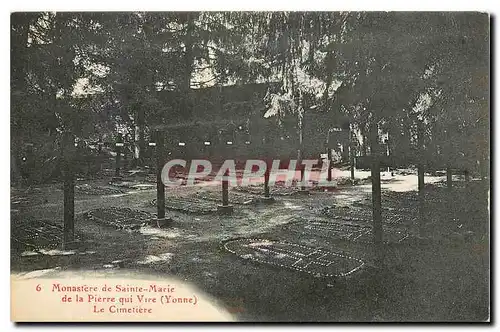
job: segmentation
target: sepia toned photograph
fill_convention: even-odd
[[[10,305],[12,322],[305,322],[312,323],[491,322],[490,233],[490,14],[482,12],[282,11],[46,12],[12,12],[10,16]]]

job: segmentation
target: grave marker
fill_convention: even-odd
[[[64,218],[63,241],[63,248],[68,249],[74,242],[74,197],[75,193],[74,170],[75,144],[75,140],[73,134],[66,131],[63,135],[63,141],[62,145],[63,150],[64,176]]]
[[[276,266],[287,269],[294,270],[306,273],[318,278],[331,278],[346,277],[361,269],[365,265],[362,260],[339,253],[329,251],[324,249],[311,247],[298,244],[266,239],[252,239],[247,238],[230,240],[224,243],[224,248],[230,252],[244,259]]]
[[[218,211],[223,214],[231,214],[233,211],[233,206],[229,204],[228,179],[229,173],[229,169],[227,169],[224,174],[222,182],[222,205],[219,205],[217,208]]]
[[[118,136],[117,140],[115,144],[115,150],[116,154],[115,163],[115,176],[112,180],[121,180],[120,172],[121,154],[121,148],[124,146],[122,134],[118,134]]]
[[[156,143],[157,165],[157,197],[156,201],[157,205],[157,214],[158,224],[165,221],[165,187],[162,181],[161,175],[164,163],[164,139],[163,132],[156,130]]]

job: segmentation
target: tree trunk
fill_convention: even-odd
[[[374,239],[373,237],[376,253],[376,264],[383,264],[383,236],[382,217],[381,194],[380,165],[380,155],[378,137],[378,124],[374,118],[370,130],[371,163],[372,193],[373,221],[373,231]]]
[[[418,170],[418,188],[419,195],[420,197],[423,193],[425,182],[424,174],[425,172],[425,165],[424,144],[424,129],[422,121],[418,121],[417,126],[417,140],[419,157],[418,166],[417,164]]]
[[[64,177],[64,199],[63,203],[64,215],[63,244],[64,249],[68,249],[74,241],[74,164],[74,148],[75,150],[74,141],[74,136],[70,133],[64,133],[62,138]]]
[[[19,184],[19,183],[21,179],[21,174],[19,170],[18,163],[18,155],[20,147],[20,144],[14,136],[13,132],[12,134],[11,142],[10,159],[10,163],[11,171],[10,169],[11,179],[11,183],[14,184]]]
[[[191,88],[191,78],[193,67],[193,41],[192,36],[194,28],[194,20],[191,14],[187,13],[186,31],[185,44],[185,59],[184,57],[185,65],[184,80],[182,89],[186,91]]]
[[[115,159],[115,175],[114,180],[118,181],[119,179],[120,181],[121,174],[120,176],[121,163],[122,145],[124,144],[123,142],[123,138],[121,134],[119,134],[115,143],[115,150],[116,154]]]
[[[450,165],[448,165],[446,169],[446,179],[447,187],[450,191],[452,188],[452,170]]]
[[[136,120],[134,140],[135,141],[134,148],[134,166],[138,166],[140,167],[144,166],[145,141],[145,115],[143,107],[139,106],[136,112]]]
[[[423,162],[420,162],[418,166],[418,189],[419,195],[422,194],[425,186],[425,173],[424,166]]]
[[[270,176],[270,172],[269,167],[268,167],[265,172],[264,177],[264,197],[268,198],[270,197],[269,180]]]
[[[468,169],[465,169],[464,172],[464,178],[467,186],[469,184],[470,180],[470,173]]]
[[[134,143],[133,160],[132,167],[136,167],[139,166],[140,162],[139,162],[141,155],[140,143],[139,142],[140,140],[139,135],[140,137],[139,132],[140,130],[138,125],[136,124],[134,127]]]
[[[193,71],[193,41],[194,23],[194,19],[190,13],[187,13],[186,28],[186,33],[184,41],[185,46],[184,61],[184,69],[183,76],[180,88],[181,94],[181,113],[188,119],[191,114],[190,98],[191,84],[191,78]]]
[[[37,15],[32,13],[18,13],[11,14],[11,70],[11,104],[22,108],[23,104],[26,100],[27,90],[27,82],[26,67],[28,59],[27,53],[28,33],[33,15]],[[19,154],[22,144],[23,131],[24,129],[22,121],[17,121],[17,107],[11,107],[11,149],[10,153],[11,163],[11,181],[15,183],[22,179],[18,164]]]
[[[483,157],[480,162],[479,168],[480,167],[481,187],[487,195],[488,190],[490,189],[489,174],[489,166],[487,157]]]
[[[264,197],[266,198],[270,198],[270,191],[269,184],[270,174],[270,170],[272,166],[271,149],[271,144],[269,131],[269,127],[266,127],[266,130],[264,134],[264,140],[265,140],[264,144],[265,156],[266,166],[266,170],[264,176]]]
[[[330,143],[330,129],[328,129],[326,146],[327,148],[327,153],[328,163],[327,172],[328,170],[327,179],[330,184],[332,180],[332,151]]]
[[[229,176],[229,170],[226,170],[224,174],[224,177],[222,181],[222,206],[224,206],[225,207],[229,205],[229,198],[228,185],[228,181],[227,177]]]
[[[487,159],[483,157],[480,161],[479,168],[481,181],[485,181],[487,179],[488,169]]]
[[[355,161],[353,153],[351,148],[350,155],[350,173],[351,181],[354,182],[355,178]]]
[[[156,131],[156,147],[157,169],[156,171],[157,175],[157,219],[165,219],[165,187],[161,177],[164,164],[164,133],[161,131]]]
[[[352,128],[350,126],[349,140],[350,144],[349,148],[350,166],[351,180],[354,184],[355,176],[355,155],[354,140]]]
[[[418,120],[417,127],[417,141],[419,153],[418,172],[418,189],[419,211],[419,233],[421,237],[423,234],[423,227],[425,223],[425,217],[424,213],[425,207],[425,202],[424,193],[425,183],[424,170],[425,166],[424,143],[424,127],[422,122]]]
[[[362,138],[363,139],[362,146],[362,155],[365,156],[367,155],[367,150],[368,138],[367,138],[365,126],[361,126]]]
[[[299,139],[298,159],[297,162],[300,172],[300,176],[301,190],[305,190],[303,182],[304,180],[304,173],[303,169],[302,162],[304,155],[304,111],[302,103],[303,102],[301,93],[299,90],[299,99],[298,103],[299,107],[298,114]]]

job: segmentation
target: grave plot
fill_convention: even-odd
[[[144,182],[151,183],[156,183],[157,179],[157,175],[155,174],[147,174],[144,178]]]
[[[348,221],[352,221],[362,223],[367,223],[371,222],[372,215],[370,210],[353,208],[354,207],[342,206],[338,206],[335,205],[331,206],[326,206],[320,209],[320,214],[326,217],[334,219],[340,219]]]
[[[365,225],[361,225],[343,220],[338,222],[318,220],[313,221],[298,221],[287,226],[287,229],[294,232],[321,237],[351,241],[355,242],[372,243],[373,241],[373,236],[372,227]],[[408,234],[404,232],[388,228],[384,228],[383,239],[385,243],[399,243],[408,238]]]
[[[167,197],[165,200],[165,207],[169,210],[195,214],[209,214],[217,212],[217,203],[213,201],[200,199],[191,197],[187,198]],[[156,207],[157,203],[156,199],[153,199],[149,204]]]
[[[390,198],[382,196],[382,213],[390,214],[394,214],[402,216],[407,214],[411,217],[413,215],[418,212],[417,201],[409,200],[405,200],[401,198],[402,196],[398,198]],[[372,206],[372,202],[371,198],[367,198],[361,201],[357,201],[353,202],[352,206],[359,209],[364,210],[365,213],[371,213]]]
[[[345,186],[360,185],[371,184],[371,179],[369,178],[356,178],[353,180],[352,181],[350,177],[340,177],[334,179],[340,187],[341,186]]]
[[[414,192],[401,192],[389,191],[385,190],[383,191],[382,192],[382,198],[385,199],[400,201],[404,200],[407,201],[418,201],[418,193],[413,191]]]
[[[419,196],[418,192],[414,191],[408,192],[398,192],[386,191],[382,193],[382,205],[387,207],[388,209],[406,213],[411,214],[417,214],[419,206]],[[424,203],[427,205],[436,203],[437,204],[441,204],[443,196],[439,191],[436,190],[432,191],[424,191]],[[445,192],[444,196],[448,195]]]
[[[418,213],[418,197],[416,193],[402,192],[402,193],[386,191],[387,192],[382,192],[382,205],[384,209],[391,211],[397,211],[410,214],[414,214]]]
[[[264,239],[234,239],[226,242],[222,245],[225,249],[241,258],[248,260],[271,265],[286,269],[294,270],[309,274],[318,278],[326,278],[345,277],[359,270],[365,264],[362,260],[326,250],[281,241]]]
[[[285,186],[284,183],[276,182],[275,186],[270,186],[270,196],[288,196],[301,195],[300,189],[301,188],[293,184],[290,186]],[[255,184],[243,187],[241,186],[231,188],[235,191],[252,194],[252,195],[256,195],[263,196],[264,194],[264,184]]]
[[[33,196],[29,197],[22,195],[11,195],[10,199],[11,201],[11,209],[16,209],[22,207],[29,207],[35,205],[39,205],[47,202],[46,201],[45,199],[39,196]]]
[[[320,214],[331,219],[338,219],[348,221],[353,221],[359,223],[371,224],[372,220],[372,214],[371,207],[363,209],[338,206],[327,206],[320,209]],[[406,212],[392,208],[382,208],[382,222],[385,224],[395,226],[412,225],[416,224],[418,215],[416,213],[397,213],[400,212]]]
[[[110,182],[109,184],[115,187],[132,190],[147,190],[156,189],[156,184],[148,183],[142,183],[139,181],[121,181],[119,182]]]
[[[11,247],[16,250],[21,251],[27,251],[52,250],[62,245],[63,241],[63,226],[58,224],[47,221],[35,220],[18,221],[13,224],[11,230]],[[78,239],[77,234],[74,239]]]
[[[253,204],[258,202],[258,198],[244,193],[237,193],[234,192],[229,195],[229,204],[239,204],[246,205]],[[206,200],[214,202],[221,204],[222,200],[221,193],[219,192],[198,192],[193,195],[193,198],[202,200]]]
[[[75,194],[86,195],[109,195],[122,194],[127,192],[126,190],[118,188],[105,187],[101,186],[96,186],[88,184],[82,184],[80,185],[75,185]]]
[[[126,208],[107,207],[109,208],[100,208],[89,211],[85,213],[84,217],[104,225],[114,227],[118,229],[129,230],[138,230],[141,226],[148,225],[154,225],[156,222],[156,215],[145,211]]]
[[[402,226],[409,227],[414,226],[418,224],[418,211],[406,210],[402,208],[392,208],[388,207],[382,209],[382,216],[383,222],[389,225],[396,226]]]
[[[321,185],[318,181],[312,180],[310,182],[311,186],[308,189],[312,191],[334,191],[338,189],[338,187],[353,186],[359,185],[370,184],[371,180],[367,178],[363,178],[361,179],[357,178],[353,180],[350,179],[350,177],[337,177],[339,178],[334,178],[333,177],[332,182],[336,182],[334,186],[327,186]]]
[[[250,185],[244,187],[240,186],[232,187],[231,189],[234,191],[245,193],[248,193],[254,195],[263,195],[264,193],[263,185]]]
[[[202,178],[198,178],[194,179],[194,184],[196,184],[213,181],[215,177],[215,173]],[[186,174],[182,172],[176,172],[173,176],[173,178],[183,180],[183,184],[184,186],[187,180],[187,174]],[[156,174],[148,174],[144,177],[144,181],[150,183],[156,183],[157,179],[157,178]]]

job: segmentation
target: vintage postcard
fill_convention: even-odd
[[[10,204],[11,320],[15,322],[490,322],[490,19],[488,13],[466,12],[61,12],[15,12],[11,14]]]

